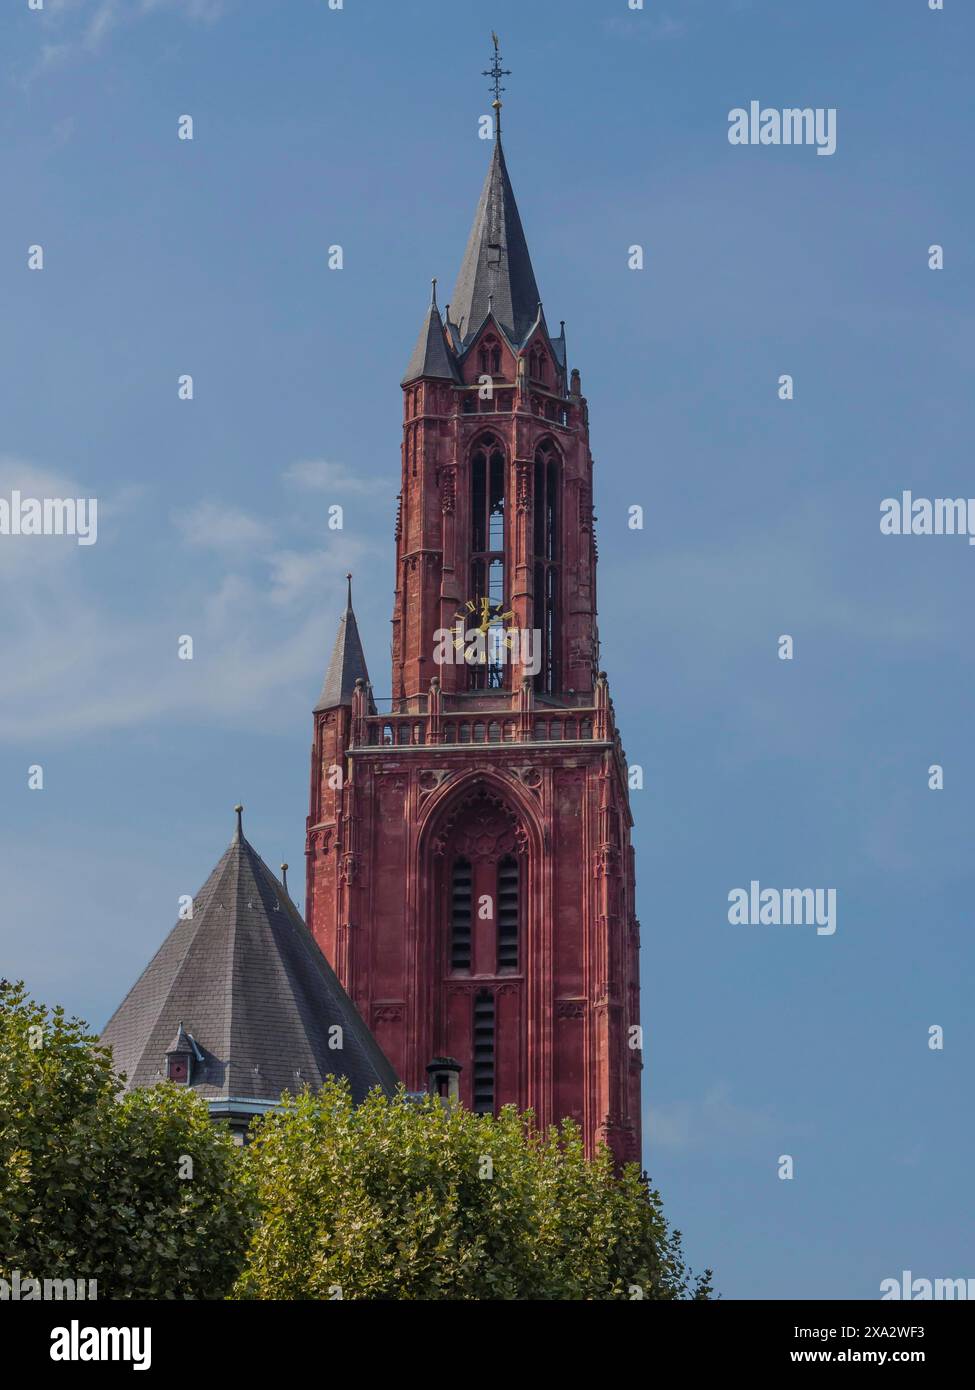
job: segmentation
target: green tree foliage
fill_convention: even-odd
[[[118,1085],[109,1057],[83,1023],[29,1000],[22,986],[0,980],[0,1278],[19,1270],[21,1279],[97,1279],[99,1298],[224,1298],[239,1270],[252,1219],[239,1150],[228,1133],[212,1126],[206,1104],[191,1092],[167,1083],[116,1099]]]
[[[235,1295],[240,1298],[299,1299],[375,1299],[664,1300],[710,1298],[710,1271],[693,1283],[683,1261],[679,1232],[670,1232],[656,1192],[649,1189],[634,1164],[617,1180],[608,1155],[587,1163],[578,1129],[569,1122],[543,1136],[510,1106],[497,1119],[442,1105],[438,1098],[388,1100],[376,1090],[356,1109],[345,1084],[332,1080],[318,1095],[300,1094],[258,1122],[246,1156],[261,1215]]]
[[[0,1278],[97,1280],[99,1298],[208,1298],[343,1299],[705,1299],[711,1296],[709,1272],[693,1282],[683,1260],[679,1233],[669,1230],[659,1199],[633,1165],[616,1178],[608,1155],[586,1162],[578,1129],[569,1122],[542,1135],[511,1107],[495,1119],[426,1099],[389,1099],[376,1090],[356,1109],[344,1082],[330,1081],[320,1093],[290,1097],[255,1126],[253,1143],[243,1152],[210,1121],[206,1104],[188,1089],[165,1083],[121,1097],[109,1057],[83,1023],[31,1001],[20,986],[0,980]]]

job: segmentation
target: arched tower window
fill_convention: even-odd
[[[541,669],[535,678],[536,690],[552,693],[558,690],[560,674],[558,668],[560,628],[560,596],[559,587],[561,554],[560,533],[560,495],[561,473],[559,456],[551,442],[543,442],[536,450],[534,464],[534,513],[533,546],[534,556],[533,577],[535,628],[541,639]]]
[[[487,434],[478,441],[471,456],[470,471],[471,556],[470,597],[477,606],[470,619],[469,628],[477,627],[482,620],[482,601],[486,599],[490,606],[503,610],[505,595],[505,458],[497,437]],[[503,621],[496,615],[487,632],[484,663],[468,665],[470,689],[503,688],[507,683],[506,651],[503,640]]]
[[[430,1040],[434,1055],[454,1056],[463,1066],[461,1086],[465,1104],[487,1113],[508,1102],[525,1103],[516,1063],[521,1043],[514,1040],[523,1023],[524,969],[533,860],[529,828],[502,791],[479,781],[445,809],[445,816],[433,832],[429,865],[438,907],[431,923],[435,936],[433,955],[440,963],[439,995],[433,1002],[434,1037]]]
[[[469,972],[482,977],[520,970],[525,841],[518,817],[502,799],[485,786],[478,786],[458,807],[440,838],[438,853],[445,867],[445,951],[447,973]]]

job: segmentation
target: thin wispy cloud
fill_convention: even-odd
[[[27,81],[47,74],[72,61],[100,54],[119,31],[153,16],[170,16],[196,24],[209,25],[219,21],[228,11],[234,0],[47,0],[43,10],[34,11],[33,17],[40,28],[40,40],[36,61],[27,76]]]
[[[186,542],[192,546],[220,551],[232,551],[265,545],[271,536],[270,527],[263,521],[234,508],[212,501],[204,501],[175,518],[177,526],[181,531]]]
[[[336,569],[335,551],[319,549],[307,551],[286,550],[277,552],[269,557],[271,583],[269,600],[278,605],[289,605],[307,598],[309,594],[327,592],[329,585],[338,584],[346,572],[361,573],[368,565],[375,566],[382,558],[361,541],[343,540],[341,550],[343,570]]]
[[[715,19],[722,9],[733,15],[744,14],[750,7],[753,0],[681,0],[679,13],[675,13],[677,6],[670,10],[658,11],[657,0],[645,0],[641,9],[628,9],[625,14],[612,16],[603,20],[603,29],[607,35],[629,41],[664,42],[688,38],[701,22]]]
[[[610,35],[630,41],[656,42],[680,39],[688,34],[689,26],[686,20],[673,18],[670,14],[652,15],[635,12],[627,16],[614,16],[605,21],[606,32]]]
[[[879,533],[881,484],[876,496],[849,502],[841,492],[798,498],[787,512],[728,528],[727,535],[707,526],[699,539],[672,533],[662,525],[646,555],[608,551],[607,572],[625,564],[650,594],[667,594],[667,602],[653,605],[645,620],[656,641],[667,636],[682,648],[683,660],[702,670],[711,669],[716,658],[728,663],[744,658],[752,636],[790,632],[858,641],[867,649],[900,651],[912,644],[926,652],[954,648],[957,637],[944,591],[944,573],[931,566],[919,572],[891,570],[891,550]],[[870,556],[867,580],[858,577],[865,556]]]
[[[786,1127],[769,1107],[744,1104],[734,1099],[726,1082],[713,1085],[699,1100],[677,1101],[651,1108],[646,1118],[646,1122],[651,1148],[684,1151],[713,1148],[724,1152],[730,1147],[748,1147],[777,1140],[797,1133],[795,1126]]]
[[[375,483],[353,474],[342,464],[322,459],[296,461],[285,470],[284,477],[286,482],[304,491],[328,493],[368,493],[374,491]]]
[[[10,656],[0,667],[0,740],[38,743],[173,718],[206,720],[228,716],[265,729],[296,691],[311,694],[334,636],[347,571],[375,572],[378,558],[365,542],[337,530],[308,550],[278,547],[274,535],[294,532],[294,518],[285,514],[274,524],[209,498],[170,522],[175,543],[147,550],[122,589],[97,583],[105,549],[123,548],[130,535],[153,536],[152,500],[135,488],[99,502],[100,533],[97,545],[85,550],[65,536],[5,536],[0,539],[0,579],[16,584],[17,602],[0,609],[0,645]],[[17,459],[0,457],[0,496],[18,487],[24,495],[84,497],[88,491],[72,478]],[[193,638],[193,660],[180,660],[177,645],[184,634]]]

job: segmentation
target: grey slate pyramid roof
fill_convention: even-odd
[[[328,1074],[345,1074],[357,1103],[375,1085],[392,1095],[398,1083],[395,1074],[280,883],[244,837],[239,823],[236,835],[193,902],[193,918],[178,922],[103,1030],[100,1041],[112,1047],[115,1067],[126,1074],[126,1090],[164,1080],[167,1049],[176,1035],[189,1033],[203,1059],[195,1061],[191,1087],[210,1102],[238,1099],[276,1103],[283,1091],[319,1088]],[[329,1048],[331,1026],[342,1026],[342,1048]]]
[[[514,343],[522,343],[535,322],[540,299],[526,241],[499,139],[495,141],[492,158],[482,190],[464,257],[450,304],[450,319],[458,328],[462,339],[467,343],[483,322],[491,306],[496,317]]]
[[[331,657],[319,698],[314,708],[315,712],[343,705],[350,705],[356,680],[360,678],[368,685],[369,681],[365,658],[352,606],[350,574],[348,581],[346,609],[340,621]]]
[[[459,381],[454,355],[448,344],[440,314],[435,302],[431,302],[405,372],[401,380],[401,386],[422,378],[435,378]]]

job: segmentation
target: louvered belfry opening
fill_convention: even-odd
[[[517,859],[512,856],[506,856],[499,862],[497,876],[497,966],[499,971],[517,970],[519,965],[519,867]]]
[[[476,783],[447,805],[431,839],[432,859],[438,879],[438,905],[434,929],[443,975],[431,1022],[429,1050],[456,1058],[462,1068],[459,1091],[464,1105],[479,1113],[493,1113],[507,1103],[526,1104],[524,1090],[517,1069],[524,1049],[523,997],[531,859],[527,836],[519,815],[501,791],[486,783]]]
[[[473,1050],[474,1056],[473,1079],[473,1110],[478,1113],[487,1114],[493,1113],[495,1104],[495,1041],[496,1025],[494,996],[483,991],[475,997],[473,1015]]]
[[[455,971],[468,971],[471,966],[472,942],[472,899],[473,885],[472,866],[466,858],[458,857],[453,864],[451,891],[451,922],[450,955],[451,969]]]
[[[521,861],[518,822],[505,802],[481,786],[468,795],[452,816],[447,830],[441,835],[442,855],[446,870],[443,886],[442,946],[447,976],[467,975],[482,978],[516,974],[522,967],[521,935],[527,865]]]

